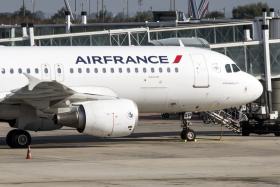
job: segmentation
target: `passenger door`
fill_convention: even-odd
[[[207,64],[205,59],[203,55],[199,54],[192,54],[191,56],[194,69],[194,88],[205,88],[209,87],[209,74]]]

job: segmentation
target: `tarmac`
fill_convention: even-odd
[[[179,137],[180,130],[180,121],[174,119],[162,120],[156,116],[147,116],[141,119],[133,135],[124,138],[106,139],[97,138],[81,134],[73,130],[65,128],[61,130],[45,132],[32,132],[33,141],[31,146],[32,160],[25,160],[27,149],[10,149],[5,143],[5,137],[10,128],[5,124],[0,124],[0,186],[70,186],[148,186],[245,186],[280,186],[280,138],[271,134],[262,136],[256,135],[245,137],[235,134],[225,129],[221,138],[221,127],[205,125],[199,120],[194,120],[192,127],[198,133],[196,142],[182,142]]]

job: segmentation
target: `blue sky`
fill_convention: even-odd
[[[280,10],[280,0],[262,0],[258,1],[254,0],[210,0],[210,8],[209,6],[210,11],[216,10],[221,11],[225,8],[227,16],[230,16],[232,8],[241,5],[258,2],[266,2],[271,7],[275,8],[276,11]],[[152,7],[154,11],[155,10],[168,10],[170,6],[170,0],[143,0],[143,4],[141,8],[138,5],[137,0],[129,0],[129,14],[133,14],[137,11],[141,9],[142,10],[146,10]],[[35,0],[36,4],[36,10],[40,10],[49,14],[51,14],[55,12],[64,5],[64,0]],[[22,0],[0,0],[0,12],[10,12],[18,9],[22,4]],[[108,10],[114,13],[123,11],[123,9],[126,9],[126,0],[104,0],[104,3]],[[187,12],[187,8],[188,0],[176,0],[176,9]],[[82,2],[85,10],[88,11],[89,0],[77,0],[77,12],[80,12],[82,9]],[[96,13],[96,9],[97,0],[91,0],[91,11]],[[31,9],[32,5],[31,4],[32,0],[25,0],[27,8]],[[71,4],[73,9],[74,9],[75,0],[69,0]],[[196,0],[198,4],[201,0]],[[101,0],[99,0],[99,4],[101,4]]]

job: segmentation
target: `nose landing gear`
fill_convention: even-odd
[[[30,134],[26,131],[18,129],[14,129],[9,132],[6,137],[6,143],[12,148],[27,148],[31,143],[31,138]]]
[[[180,135],[182,140],[193,141],[195,141],[196,137],[196,135],[195,131],[188,127],[191,125],[190,118],[191,120],[191,113],[183,113],[179,116],[181,116],[182,125],[181,123],[182,130]]]

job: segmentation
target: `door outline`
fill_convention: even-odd
[[[193,87],[196,88],[206,88],[210,87],[209,82],[209,73],[208,69],[207,62],[204,56],[200,54],[193,54],[191,55],[194,72],[194,80]]]
[[[55,64],[55,77],[56,81],[60,82],[64,81],[64,69],[62,64]],[[60,74],[59,72],[60,70]]]

